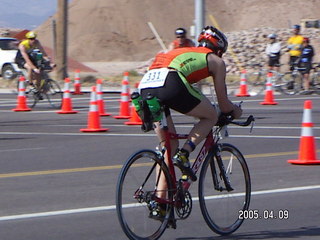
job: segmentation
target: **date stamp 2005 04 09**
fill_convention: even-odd
[[[240,210],[239,213],[239,219],[251,220],[262,219],[266,220],[271,219],[275,219],[284,220],[289,219],[289,210],[266,210],[260,211],[256,209],[250,210]]]

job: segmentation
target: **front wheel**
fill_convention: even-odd
[[[199,201],[202,214],[208,226],[216,233],[222,235],[227,235],[232,233],[238,229],[244,220],[240,215],[241,212],[247,210],[249,206],[251,194],[251,185],[248,167],[243,156],[239,150],[232,145],[224,143],[219,145],[209,153],[204,162],[201,171],[199,179]],[[227,186],[226,182],[231,184]]]
[[[283,75],[279,83],[279,87],[281,92],[288,95],[294,95],[301,91],[302,89],[302,78],[301,74],[293,74],[290,72],[288,72]]]
[[[130,157],[121,170],[118,180],[116,192],[116,206],[118,218],[122,229],[129,239],[136,240],[142,240],[146,239],[150,240],[159,239],[165,230],[173,210],[173,191],[168,190],[173,188],[169,171],[163,159],[160,158],[156,152],[149,150],[141,150]],[[157,211],[159,204],[161,204],[164,211],[161,217],[155,217],[153,213]]]
[[[310,84],[312,89],[314,90],[316,94],[320,95],[320,73],[318,72],[317,72],[312,75]]]
[[[46,83],[44,87],[43,88],[43,92],[46,96],[51,106],[56,109],[60,109],[62,105],[63,93],[57,81],[50,79],[46,79]]]

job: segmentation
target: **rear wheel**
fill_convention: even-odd
[[[208,226],[216,233],[222,235],[227,235],[237,230],[245,219],[240,216],[241,212],[248,210],[251,196],[251,185],[248,167],[243,156],[239,150],[230,144],[220,144],[217,148],[209,153],[204,162],[201,171],[199,179],[199,201],[202,214]],[[229,187],[225,182],[229,182],[232,189],[228,188]],[[222,165],[218,165],[219,159]]]
[[[33,108],[37,103],[39,101],[39,97],[38,96],[35,92],[35,90],[33,86],[32,86],[28,83],[24,82],[25,84],[25,93],[27,105],[29,108]],[[19,86],[19,83],[18,81],[18,85]],[[18,89],[20,88],[18,87]],[[19,92],[18,93],[19,95]]]
[[[167,190],[172,188],[171,176],[167,167],[163,160],[158,157],[156,152],[149,150],[142,150],[131,156],[123,167],[120,173],[117,185],[116,196],[116,206],[118,218],[121,226],[123,230],[129,239],[138,240],[142,240],[146,239],[151,240],[158,239],[164,232],[173,211],[173,191]],[[162,217],[163,218],[155,219],[152,214],[160,204],[165,205]],[[168,188],[161,187],[159,183],[159,172]],[[159,194],[161,194],[162,198],[159,198]],[[164,202],[170,203],[172,204],[165,204]]]
[[[301,74],[292,74],[291,72],[287,72],[289,73],[286,73],[282,76],[281,81],[279,84],[279,87],[281,91],[285,94],[289,95],[293,95],[296,94],[302,90],[302,78]]]
[[[249,74],[248,73],[247,82],[248,93],[250,93],[254,95],[259,95],[264,92],[266,81],[266,75],[264,75],[262,71],[257,71],[259,72],[253,72]]]

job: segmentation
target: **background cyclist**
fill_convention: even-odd
[[[25,35],[26,39],[22,40],[19,45],[18,50],[15,61],[18,65],[20,68],[24,68],[27,69],[27,81],[29,81],[29,84],[33,86],[34,82],[35,80],[36,82],[37,89],[40,85],[40,70],[36,65],[35,58],[34,60],[31,56],[32,52],[36,49],[39,49],[42,54],[44,59],[48,61],[50,60],[39,40],[37,39],[37,35],[34,31],[30,31]]]
[[[176,48],[187,47],[193,47],[195,46],[194,42],[190,39],[186,37],[187,33],[187,31],[183,28],[177,28],[175,31],[175,33],[176,39],[170,43],[168,47],[168,51],[172,50]]]
[[[217,29],[211,26],[207,26],[202,31],[198,38],[199,46],[182,48],[175,49],[166,53],[158,53],[145,76],[152,71],[161,73],[164,77],[156,85],[150,81],[142,79],[139,85],[140,92],[143,98],[147,97],[149,93],[158,98],[164,104],[168,107],[165,111],[168,123],[169,131],[176,132],[172,119],[169,108],[186,115],[198,118],[199,122],[195,124],[190,133],[187,140],[177,152],[173,158],[174,164],[180,168],[183,174],[189,176],[191,180],[195,181],[196,177],[190,166],[189,155],[195,148],[208,134],[211,129],[217,122],[219,113],[217,107],[213,106],[209,99],[193,88],[191,84],[195,83],[207,77],[211,76],[213,80],[216,94],[221,112],[238,119],[242,113],[241,108],[231,102],[228,98],[225,80],[226,76],[226,67],[221,55],[227,51],[228,43],[226,36]],[[165,140],[158,122],[155,129],[161,143]],[[172,150],[177,149],[178,145],[178,140],[172,140],[171,145]],[[162,181],[163,185],[161,189],[165,189],[165,181]]]

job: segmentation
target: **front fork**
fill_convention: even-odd
[[[231,184],[226,172],[225,166],[224,166],[222,158],[220,152],[221,154],[221,145],[218,144],[214,150],[214,155],[212,161],[210,161],[210,166],[211,172],[213,179],[214,186],[215,190],[220,191],[226,190],[229,192],[234,190],[231,186]],[[215,163],[215,159],[220,172],[218,175]],[[223,182],[225,187],[223,187],[222,180]],[[233,159],[230,159],[230,161],[233,161]]]

